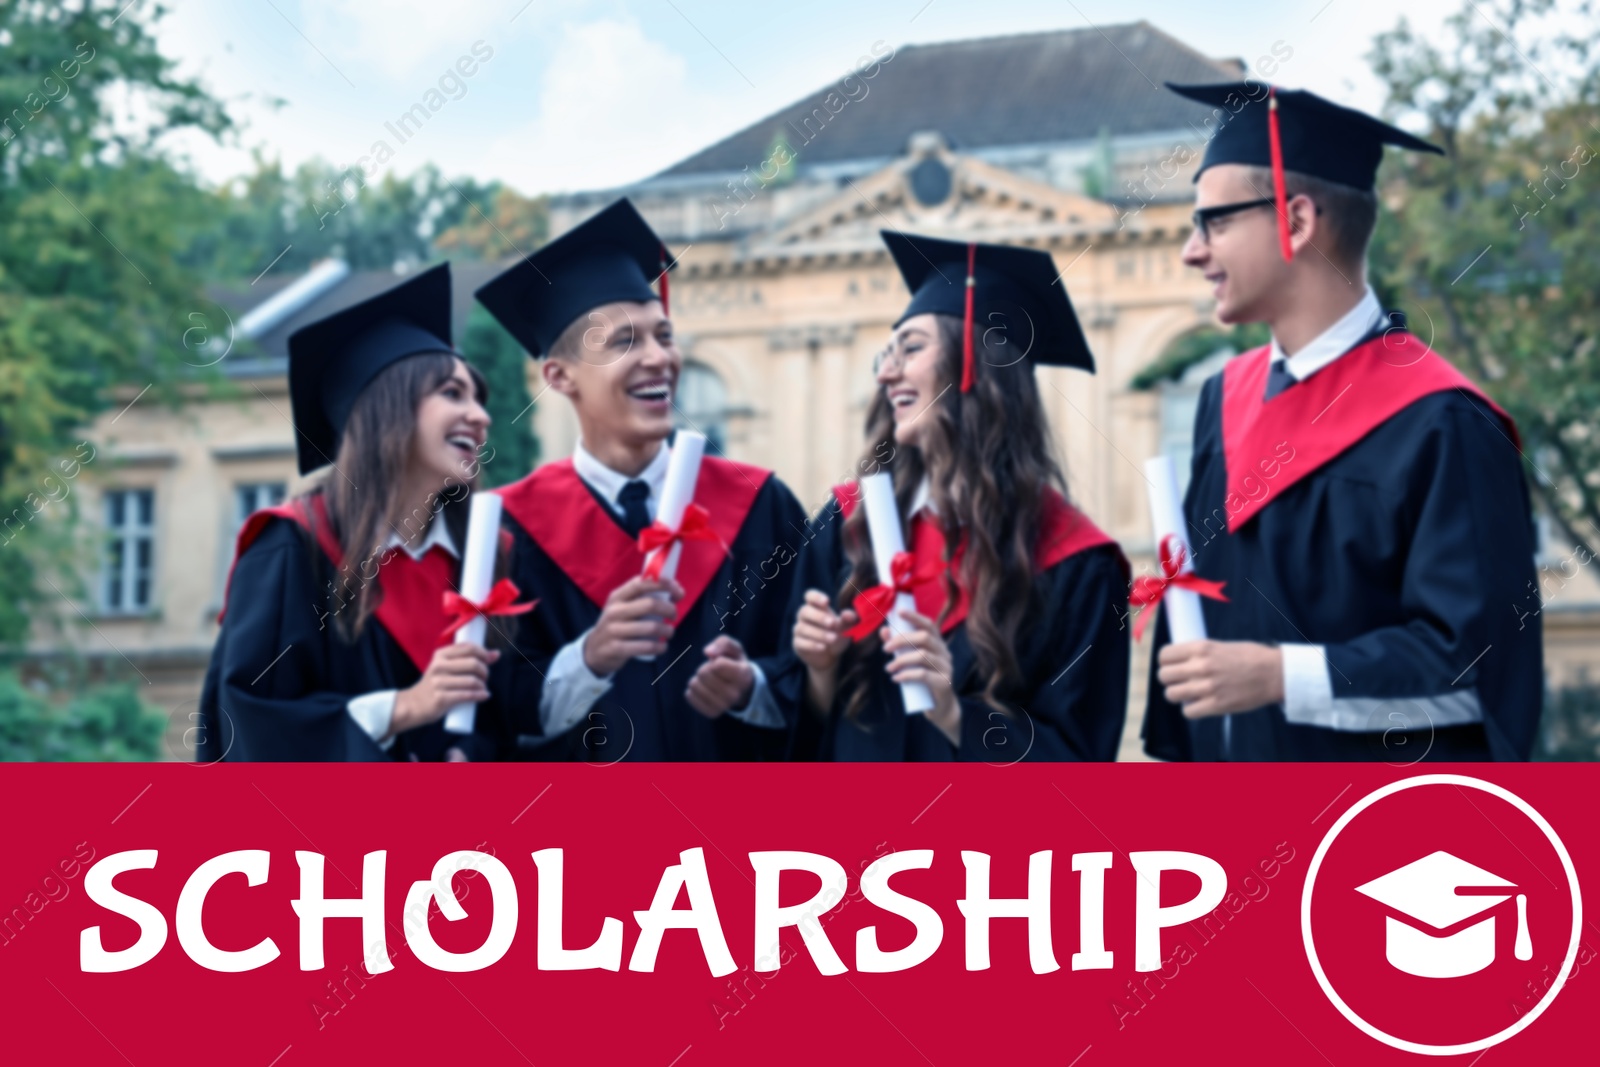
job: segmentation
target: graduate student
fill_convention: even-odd
[[[300,473],[329,468],[318,487],[284,505],[251,514],[240,531],[218,636],[203,687],[198,759],[356,761],[482,758],[493,753],[486,736],[447,735],[439,721],[455,703],[488,700],[487,674],[500,654],[469,643],[446,643],[444,597],[457,583],[468,502],[489,424],[483,378],[451,349],[451,284],[448,264],[441,264],[377,296],[301,329],[289,338],[289,380]]]
[[[801,560],[803,591],[793,608],[792,649],[798,663],[780,686],[794,728],[796,757],[846,761],[1021,760],[1114,760],[1124,722],[1128,674],[1128,566],[1118,546],[1068,501],[1034,373],[1037,363],[1093,369],[1093,360],[1052,258],[1040,250],[955,242],[887,231],[882,234],[913,297],[875,369],[878,390],[867,415],[862,471],[891,470],[905,539],[915,564],[902,577],[916,599],[912,633],[892,635],[864,596],[890,579],[888,561],[873,560],[857,484],[841,485],[813,522]],[[897,684],[918,681],[931,690],[936,707],[924,714],[907,714]]]
[[[1197,574],[1223,583],[1226,600],[1203,599],[1208,640],[1172,645],[1159,622],[1144,730],[1145,749],[1159,758],[1203,760],[1528,759],[1541,708],[1541,633],[1511,610],[1534,580],[1534,532],[1515,426],[1489,398],[1380,306],[1367,281],[1366,250],[1376,216],[1375,175],[1386,144],[1429,153],[1442,150],[1370,117],[1305,92],[1246,83],[1168,88],[1216,108],[1221,120],[1198,171],[1196,224],[1182,257],[1215,285],[1218,318],[1225,323],[1264,322],[1272,328],[1271,344],[1237,357],[1204,385],[1196,415],[1192,475],[1184,506]]]
[[[804,513],[788,488],[767,470],[707,454],[701,465],[693,501],[709,513],[710,538],[684,541],[676,580],[643,577],[640,535],[655,522],[671,451],[675,394],[683,363],[668,314],[668,251],[625,198],[553,241],[479,290],[478,299],[538,359],[547,388],[572,403],[582,433],[571,458],[547,464],[501,491],[516,541],[514,579],[540,598],[540,607],[520,628],[514,660],[518,717],[505,744],[521,759],[700,760],[771,758],[785,746],[784,718],[772,700],[761,660],[775,655],[795,567],[781,564],[804,530]]]

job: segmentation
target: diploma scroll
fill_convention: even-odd
[[[473,603],[481,603],[488,595],[492,585],[499,539],[502,499],[497,493],[476,492],[471,495],[466,546],[463,558],[459,593]],[[454,734],[471,734],[474,728],[476,704],[466,701],[450,709],[444,719],[444,730]],[[487,620],[479,614],[456,631],[455,641],[483,644],[486,637]],[[433,521],[444,521],[441,514]]]
[[[678,431],[671,449],[660,501],[657,510],[656,519],[670,529],[676,530],[681,525],[685,511],[693,500],[706,441],[705,435],[687,431]],[[683,546],[681,541],[669,545],[667,558],[660,574],[665,578],[674,578],[676,573]],[[661,549],[656,549],[646,559],[647,564]]]
[[[1169,543],[1181,551],[1182,564],[1180,574],[1192,571],[1193,554],[1188,540],[1175,469],[1170,458],[1164,454],[1147,460],[1145,466],[1153,530],[1158,557],[1162,544]],[[1207,639],[1200,595],[1191,590],[1169,585],[1162,598],[1171,640],[1174,644]]]
[[[677,530],[682,523],[686,509],[693,501],[707,438],[701,433],[680,430],[676,434],[671,448],[660,500],[656,512],[656,520],[671,530]],[[683,547],[682,541],[675,541],[665,549],[655,549],[645,558],[646,567],[662,550],[668,553],[660,573],[664,579],[675,578]],[[639,656],[640,660],[653,661],[655,656]]]
[[[891,583],[890,562],[899,553],[905,551],[904,537],[897,508],[891,475],[881,472],[863,477],[860,482],[861,498],[865,511],[872,551],[881,583]],[[924,713],[935,706],[929,687],[922,683],[910,682],[900,686],[906,714]],[[899,593],[887,621],[894,633],[909,633],[914,629],[901,618],[902,612],[915,610],[915,599],[911,593]]]

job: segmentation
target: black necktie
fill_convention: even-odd
[[[637,538],[640,532],[650,525],[651,518],[647,505],[650,489],[646,482],[636,479],[628,481],[618,495],[618,502],[623,510],[622,525],[631,537]]]
[[[1295,384],[1299,380],[1287,369],[1287,360],[1278,360],[1271,363],[1269,371],[1269,378],[1265,392],[1264,401],[1269,401],[1291,385]]]

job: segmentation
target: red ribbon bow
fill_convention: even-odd
[[[1170,534],[1162,539],[1159,552],[1162,577],[1141,576],[1135,580],[1129,599],[1132,607],[1146,608],[1159,603],[1169,587],[1188,589],[1203,597],[1227,602],[1229,598],[1222,592],[1225,582],[1203,579],[1191,571],[1183,572],[1186,553],[1174,534]],[[1147,620],[1153,616],[1153,612],[1141,611],[1133,626],[1134,640],[1140,640]]]
[[[522,604],[513,603],[521,593],[516,584],[508,578],[502,578],[492,588],[482,602],[475,602],[452,590],[447,590],[443,595],[443,609],[452,620],[441,634],[441,639],[450,638],[461,628],[478,616],[506,616],[523,614],[532,610],[538,604],[537,600]]]
[[[857,624],[845,632],[852,641],[857,641],[869,635],[885,623],[898,595],[902,593],[913,593],[915,589],[942,576],[944,568],[943,561],[933,561],[920,567],[912,553],[902,551],[893,557],[890,568],[892,584],[881,584],[865,591],[856,597],[853,606],[860,617]]]
[[[645,566],[644,575],[652,580],[659,580],[672,544],[684,541],[714,541],[721,545],[725,554],[731,552],[720,536],[711,526],[709,511],[691,502],[686,508],[681,522],[675,531],[658,519],[639,533],[637,544],[640,552],[648,556],[654,550],[661,549]]]

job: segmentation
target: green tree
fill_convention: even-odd
[[[506,484],[527,474],[539,463],[539,443],[533,431],[534,403],[527,385],[528,358],[522,346],[480,305],[474,305],[461,340],[462,351],[484,374],[490,393],[488,409],[494,421],[490,434],[494,457],[483,466],[482,483],[488,487]],[[459,182],[461,194],[449,225],[441,228],[433,247],[438,254],[491,261],[529,254],[547,240],[549,224],[546,199],[525,197],[497,183],[475,190]]]
[[[492,457],[482,465],[481,481],[484,487],[503,485],[521,478],[533,469],[539,458],[538,441],[532,430],[533,402],[529,394],[526,377],[528,360],[525,351],[481,305],[474,305],[461,341],[462,352],[483,374],[490,393],[487,409],[493,421],[489,439],[493,450]]]
[[[254,171],[224,184],[207,198],[182,254],[182,262],[215,278],[251,280],[270,264],[273,273],[300,274],[321,258],[338,257],[357,270],[413,269],[440,254],[471,258],[497,258],[513,253],[513,242],[529,251],[544,239],[544,201],[524,198],[495,182],[481,183],[466,178],[448,179],[431,163],[404,177],[389,173],[370,176],[353,167],[341,170],[321,160],[308,160],[291,173],[257,153]]]
[[[544,197],[526,197],[497,182],[476,188],[465,182],[457,182],[460,194],[449,213],[442,212],[434,247],[441,254],[490,261],[529,254],[547,240],[549,224],[547,202]]]
[[[116,400],[113,389],[128,382],[153,388],[152,396],[175,396],[175,383],[192,373],[173,327],[200,301],[198,279],[178,258],[187,237],[185,220],[203,210],[205,196],[188,177],[169,164],[157,142],[168,132],[185,126],[218,135],[230,128],[226,112],[196,84],[173,76],[172,63],[158,52],[147,25],[161,10],[137,0],[119,14],[119,4],[0,4],[0,645],[17,642],[26,634],[31,609],[55,594],[50,584],[75,585],[74,570],[62,564],[58,537],[45,537],[40,519],[52,504],[63,461],[72,454],[81,427]],[[138,108],[121,108],[114,123],[108,94],[139,101]],[[133,126],[120,113],[129,109],[148,120]]]
[[[1078,169],[1084,195],[1097,199],[1111,199],[1115,185],[1115,155],[1109,127],[1102,126],[1097,135],[1094,155],[1088,163]]]
[[[1561,761],[1600,761],[1600,685],[1593,684],[1585,677],[1580,677],[1574,685],[1547,691],[1540,726],[1540,737],[1534,759]]]
[[[1230,348],[1236,353],[1241,353],[1270,343],[1270,331],[1264,323],[1248,323],[1233,326],[1226,331],[1212,327],[1203,328],[1184,335],[1171,345],[1166,352],[1132,379],[1129,386],[1135,390],[1149,390],[1164,381],[1177,381],[1192,366],[1209,358],[1222,349]]]
[[[1517,421],[1534,493],[1586,559],[1600,546],[1600,438],[1595,421],[1600,394],[1600,161],[1600,32],[1590,0],[1558,11],[1551,0],[1471,2],[1447,21],[1444,34],[1422,35],[1404,22],[1376,39],[1370,60],[1388,90],[1390,115],[1422,117],[1447,157],[1398,152],[1385,171],[1384,200],[1389,209],[1374,248],[1375,280],[1413,309],[1411,328],[1484,385]]]
[[[167,716],[144,705],[131,684],[104,685],[87,690],[62,707],[54,705],[22,683],[13,671],[0,671],[0,761],[146,761],[158,759]]]

